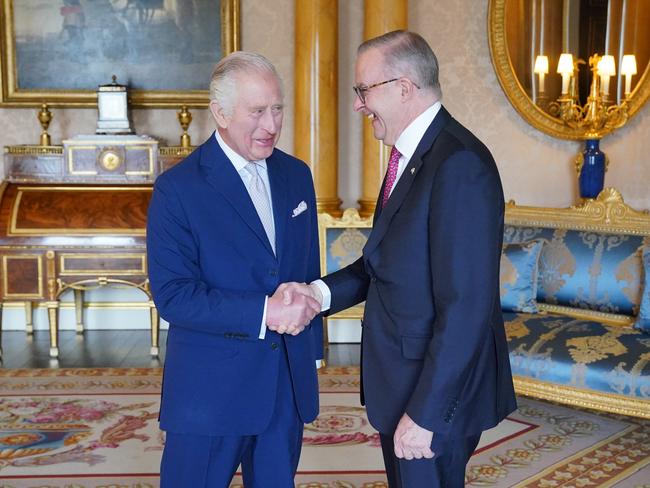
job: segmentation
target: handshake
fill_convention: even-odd
[[[266,324],[269,329],[284,334],[299,335],[311,321],[321,311],[322,295],[319,288],[315,284],[308,285],[304,283],[291,282],[281,284],[267,302]]]

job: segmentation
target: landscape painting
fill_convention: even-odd
[[[238,17],[238,4],[231,0],[98,0],[3,0],[2,27],[2,44],[3,104],[31,101],[34,106],[44,102],[56,105],[84,105],[89,96],[93,97],[98,85],[109,84],[114,74],[119,84],[127,85],[136,105],[177,105],[181,103],[195,105],[197,100],[205,102],[205,92],[212,69],[217,61],[236,47],[234,19]]]

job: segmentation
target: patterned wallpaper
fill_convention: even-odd
[[[554,139],[529,126],[510,105],[499,85],[490,60],[487,38],[487,1],[465,0],[410,0],[409,5],[410,28],[422,34],[432,45],[440,61],[444,104],[457,119],[477,134],[493,152],[501,173],[506,197],[522,204],[549,206],[566,206],[576,202],[577,186],[572,160],[581,147],[579,142]],[[344,0],[339,2],[339,75],[340,89],[339,194],[346,206],[354,206],[361,193],[360,160],[361,118],[351,110],[354,58],[356,47],[362,38],[363,0]],[[273,61],[284,79],[287,107],[280,147],[290,151],[293,145],[293,114],[294,0],[275,0],[268,2],[242,0],[242,45],[244,49],[262,52]],[[619,189],[628,203],[638,208],[650,208],[650,160],[641,145],[650,135],[650,105],[645,105],[625,127],[601,141],[601,148],[610,157],[610,167],[605,184]],[[40,130],[34,109],[0,109],[0,146],[37,142]],[[177,143],[181,131],[174,110],[135,110],[133,116],[137,133],[153,135],[170,143]],[[91,109],[54,109],[55,118],[50,131],[55,142],[78,133],[93,133],[97,114]],[[211,134],[213,125],[207,111],[194,110],[190,134],[196,144]]]

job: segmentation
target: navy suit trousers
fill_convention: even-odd
[[[268,427],[263,433],[253,436],[201,436],[170,432],[166,432],[166,441],[161,464],[161,488],[191,487],[196,488],[228,488],[237,468],[241,464],[244,484],[246,488],[294,488],[293,481],[298,464],[302,442],[303,424],[298,414],[293,393],[286,350],[282,339],[282,359],[279,370],[277,394],[274,414]]]
[[[394,452],[393,436],[380,434],[380,438],[387,475],[389,488],[464,488],[464,479],[466,466],[480,439],[480,435],[456,439],[449,439],[435,434],[432,444],[432,449],[436,455],[431,459],[419,459],[409,460],[397,458]]]

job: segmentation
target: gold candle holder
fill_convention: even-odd
[[[572,128],[585,129],[585,139],[599,139],[612,130],[621,127],[628,121],[628,108],[627,99],[623,100],[620,105],[616,105],[609,101],[601,91],[598,69],[598,63],[601,59],[601,55],[595,54],[589,58],[589,63],[592,73],[592,80],[587,103],[583,106],[569,93],[564,93],[557,101],[550,103],[548,112],[554,117],[558,117],[568,126]]]
[[[183,130],[183,132],[180,138],[180,143],[181,147],[186,148],[191,148],[191,139],[188,133],[188,128],[192,121],[192,116],[186,105],[183,105],[177,115],[178,120]]]
[[[53,114],[49,111],[47,103],[43,103],[37,117],[42,127],[42,132],[40,136],[40,146],[51,146],[51,138],[47,131],[50,124],[53,118]]]

